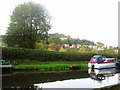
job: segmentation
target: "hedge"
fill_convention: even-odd
[[[19,59],[27,59],[32,60],[47,61],[89,61],[92,56],[97,55],[96,53],[76,53],[62,52],[46,51],[37,50],[33,49],[29,49],[15,48],[6,47],[2,47],[2,57],[4,60]],[[117,57],[117,54],[110,54],[102,53],[98,55],[103,55],[107,57]]]

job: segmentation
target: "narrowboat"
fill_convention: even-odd
[[[89,64],[88,62],[88,67],[94,69],[106,69],[115,68],[116,66],[116,62],[117,62],[116,58],[107,58],[104,56],[100,55],[96,55],[91,58]]]

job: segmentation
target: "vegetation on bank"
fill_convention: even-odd
[[[8,60],[12,59],[10,60],[14,59],[12,60],[17,59],[15,60],[20,59],[26,59],[30,61],[32,60],[43,61],[89,61],[92,56],[97,55],[98,55],[98,53],[78,53],[62,52],[47,51],[43,51],[34,49],[30,49],[14,48],[2,47],[2,57],[4,60]],[[119,55],[115,54],[101,53],[100,52],[99,55],[103,55],[107,57],[116,57]]]
[[[87,69],[88,68],[87,65],[88,61],[81,61],[83,62],[77,61],[51,61],[43,62],[34,60],[28,61],[30,60],[15,60],[13,61],[17,61],[18,65],[13,65],[13,68],[16,69],[20,69],[33,68],[48,69],[63,69],[63,68],[67,70],[70,65],[80,65],[82,69]]]
[[[67,70],[69,65],[79,65],[83,68],[81,69],[86,69],[88,68],[87,65],[88,62],[93,55],[96,55],[96,53],[77,53],[61,52],[48,51],[44,51],[33,49],[28,49],[14,48],[2,47],[2,58],[5,60],[10,60],[12,62],[17,62],[18,65],[13,65],[13,68],[16,69],[34,68],[47,69],[60,68],[68,67],[66,68]],[[117,57],[117,54],[112,54],[102,53],[99,55],[103,55],[107,57]]]

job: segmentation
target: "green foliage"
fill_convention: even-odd
[[[32,2],[28,2],[28,3],[21,4],[16,7],[13,12],[10,18],[11,20],[9,25],[8,30],[5,36],[4,37],[4,42],[10,47],[17,47],[26,48],[30,48],[34,49],[35,47],[35,45],[38,40],[45,39],[47,38],[48,32],[51,27],[50,22],[50,15],[49,17],[48,13],[43,6]]]
[[[104,46],[104,44],[100,42],[97,42],[97,45],[100,46]]]
[[[88,47],[81,47],[79,51],[81,53],[91,53],[92,51],[93,50]]]
[[[45,46],[41,43],[36,43],[35,49],[44,50],[45,50]]]
[[[49,43],[48,48],[49,46],[48,50],[58,51],[57,52],[60,50],[61,46],[61,39],[59,37],[55,36],[50,36],[52,37],[49,37],[48,41]]]
[[[63,34],[55,33],[51,33],[53,34],[49,34],[49,37],[56,36],[56,37],[65,38],[70,38],[70,36],[68,34],[67,36]]]
[[[79,53],[79,49],[77,48],[64,48],[66,49],[66,53],[67,52]]]
[[[68,38],[67,40],[63,40],[63,43],[66,44],[73,45],[71,44],[78,45],[76,44],[87,45],[95,45],[94,42],[87,40],[80,40],[79,38],[75,39],[77,38]]]
[[[49,45],[49,50],[53,50],[58,52],[60,50],[61,46],[60,44],[52,43]]]
[[[65,53],[61,52],[47,51],[36,50],[34,49],[25,49],[11,48],[3,47],[2,50],[2,57],[4,60],[15,59],[27,59],[31,60],[46,61],[89,61],[92,56],[95,55],[97,54],[95,53],[77,53],[63,52]],[[99,53],[99,55],[103,55],[107,57],[117,57],[117,54],[113,54]]]
[[[0,35],[0,46],[2,47],[6,46],[4,42],[3,41],[3,35]]]
[[[99,53],[108,53],[115,54],[116,53],[115,50],[107,49],[103,50],[97,52]]]
[[[61,44],[61,39],[60,38],[56,36],[53,36],[49,38],[52,39],[54,43],[59,44]]]
[[[49,34],[50,39],[52,37],[67,38],[63,40],[62,39],[62,44],[67,44],[71,45],[74,44],[75,45],[79,44],[84,45],[94,45],[96,44],[92,41],[91,41],[84,39],[82,40],[78,38],[71,38],[68,34],[67,36],[63,34],[55,33],[51,34]],[[99,41],[99,43],[100,43],[100,42]]]
[[[66,52],[66,49],[62,47],[61,47],[59,51],[60,52]]]

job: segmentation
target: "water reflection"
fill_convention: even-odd
[[[97,88],[114,84],[117,84],[118,82],[118,74],[119,70],[117,70],[114,68],[112,69],[108,69],[96,70],[96,69],[94,70],[88,69],[88,71],[74,71],[70,72],[54,73],[37,73],[35,72],[31,73],[25,72],[27,73],[21,73],[17,74],[12,73],[8,75],[9,74],[3,74],[2,77],[2,82],[3,88],[10,88],[14,87],[17,88],[15,87],[25,88],[30,87],[34,87],[34,86],[39,88],[43,87],[41,88]]]
[[[34,73],[29,73],[25,72],[27,73],[12,74],[12,73],[8,75],[7,73],[7,75],[5,74],[2,75],[2,84],[3,88],[7,88],[16,87],[14,88],[19,87],[24,88],[31,87],[36,83],[42,83],[51,82],[60,81],[72,79],[86,78],[89,77],[88,72],[86,71],[71,71],[73,72],[69,72],[55,73],[40,73],[32,72]]]
[[[51,82],[43,83],[34,84],[34,86],[38,88],[38,89],[41,88],[43,89],[41,90],[46,90],[46,88],[98,88],[111,85],[119,83],[118,82],[118,74],[116,74],[116,70],[114,67],[113,69],[109,69],[95,70],[88,69],[88,73],[90,77],[91,78],[87,78],[81,79],[83,78],[77,79],[72,79],[60,81]]]
[[[100,82],[103,80],[105,80],[107,78],[114,76],[116,73],[116,69],[114,68],[110,69],[103,69],[99,70],[95,69],[94,70],[90,69],[88,69],[88,72],[91,78],[92,79],[96,80]]]

